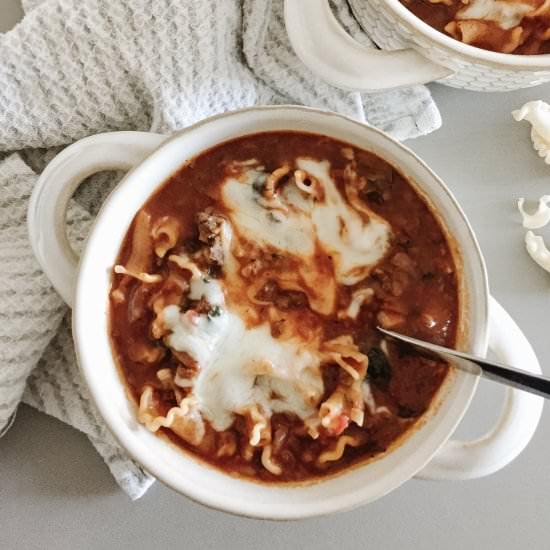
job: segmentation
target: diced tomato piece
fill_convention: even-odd
[[[334,430],[333,430],[335,435],[339,435],[348,427],[350,419],[346,414],[342,414],[336,421],[335,423]]]

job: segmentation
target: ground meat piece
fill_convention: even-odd
[[[191,304],[190,308],[194,310],[198,313],[201,314],[205,313],[209,313],[212,308],[210,304],[206,299],[202,298],[195,303]]]
[[[307,307],[308,303],[308,299],[304,292],[287,290],[288,291],[281,290],[277,295],[274,301],[277,308],[284,310],[296,308],[302,308]]]
[[[196,219],[197,224],[199,241],[207,245],[198,251],[195,256],[196,261],[209,265],[213,264],[219,266],[223,265],[223,249],[221,236],[222,226],[224,219],[221,215],[214,213],[213,209],[209,207],[197,214]]]
[[[208,248],[209,251],[208,258],[211,262],[217,265],[223,265],[223,261],[224,257],[221,241],[218,237]]]
[[[221,215],[215,214],[213,208],[209,207],[203,211],[198,213],[196,217],[196,220],[199,233],[199,240],[206,244],[210,244],[214,238],[220,235],[222,226],[224,219]]]
[[[262,271],[269,269],[275,271],[287,271],[292,270],[294,265],[289,257],[282,255],[277,251],[273,250],[259,250],[255,247],[247,247],[247,249],[236,250],[236,256],[241,259],[242,264],[241,275],[246,278],[252,278]]]
[[[285,321],[286,320],[282,319],[280,320],[271,322],[271,334],[273,338],[279,338],[282,334],[284,330]]]
[[[286,310],[296,308],[303,308],[308,306],[308,299],[304,292],[298,291],[281,289],[274,280],[268,280],[257,294],[256,298],[263,301],[274,303],[277,308],[281,310]]]

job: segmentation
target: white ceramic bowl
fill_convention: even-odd
[[[103,419],[123,447],[151,473],[178,491],[209,506],[248,516],[280,519],[306,517],[347,509],[373,500],[391,491],[422,470],[424,476],[439,478],[468,478],[494,472],[515,457],[530,440],[540,415],[541,398],[512,392],[503,418],[491,434],[476,442],[446,442],[468,407],[477,383],[476,377],[458,372],[451,373],[423,422],[397,449],[362,467],[354,468],[336,477],[310,485],[296,486],[265,485],[227,475],[201,462],[148,431],[136,421],[136,407],[131,403],[113,360],[108,335],[108,298],[111,268],[132,218],[149,196],[188,159],[217,144],[242,135],[269,130],[299,130],[328,135],[376,153],[401,170],[432,203],[456,241],[463,263],[463,348],[482,355],[486,352],[489,321],[487,278],[478,245],[463,212],[441,180],[409,150],[381,132],[340,115],[299,107],[260,107],[229,113],[203,121],[170,137],[138,132],[119,132],[93,136],[68,147],[53,160],[41,176],[30,202],[28,222],[34,252],[56,289],[73,308],[73,333],[80,367]],[[67,242],[64,227],[66,205],[75,187],[90,173],[109,168],[126,169],[133,167],[105,202],[92,229],[79,265]],[[539,371],[538,364],[528,343],[506,314],[497,308],[491,322],[504,359],[515,364],[521,358],[523,368]]]
[[[436,30],[418,18],[397,0],[348,0],[357,19],[366,32],[383,51],[379,51],[364,47],[351,38],[333,17],[328,0],[285,0],[285,19],[289,38],[297,54],[310,69],[333,85],[350,90],[371,91],[436,81],[450,86],[478,91],[508,91],[537,85],[550,81],[550,54],[536,55],[519,55],[496,53],[464,44]]]

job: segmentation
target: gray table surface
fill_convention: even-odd
[[[527,450],[511,465],[491,477],[475,481],[447,483],[412,480],[383,499],[355,511],[326,518],[287,523],[264,522],[237,518],[200,507],[157,482],[140,501],[133,503],[118,489],[104,464],[84,436],[68,426],[23,406],[10,432],[0,442],[0,549],[54,548],[58,549],[225,548],[332,548],[433,549],[496,548],[500,549],[550,549],[550,436],[550,415],[546,409],[539,429]],[[550,169],[536,156],[530,145],[527,125],[514,123],[509,112],[531,99],[550,99],[550,85],[503,95],[483,95],[432,85],[431,89],[443,115],[443,128],[429,136],[408,143],[448,184],[466,211],[477,234],[488,265],[492,293],[515,318],[532,343],[543,365],[550,365],[550,276],[532,263],[523,248],[523,235],[514,201],[521,195],[533,200],[550,191]],[[483,383],[458,434],[465,436],[480,435],[497,416],[502,397],[502,389]],[[11,28],[22,15],[18,0],[0,0],[0,32]]]

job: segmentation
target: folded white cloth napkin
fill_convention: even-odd
[[[14,29],[0,36],[0,160],[0,232],[0,435],[7,430],[21,400],[83,431],[104,459],[120,486],[133,498],[139,498],[153,482],[152,477],[125,455],[96,412],[75,363],[70,331],[70,313],[49,283],[32,256],[25,224],[27,203],[38,174],[61,146],[100,131],[131,129],[169,133],[215,113],[255,104],[296,103],[331,109],[364,120],[402,139],[424,134],[440,126],[440,116],[426,88],[420,86],[391,92],[365,95],[340,91],[319,80],[304,67],[291,50],[284,29],[282,0],[154,0],[25,0],[26,18]],[[73,199],[68,216],[69,236],[77,251],[105,194],[117,180],[116,175],[104,174],[92,177]],[[372,45],[355,21],[345,0],[335,0],[332,5],[339,19],[357,40]]]

